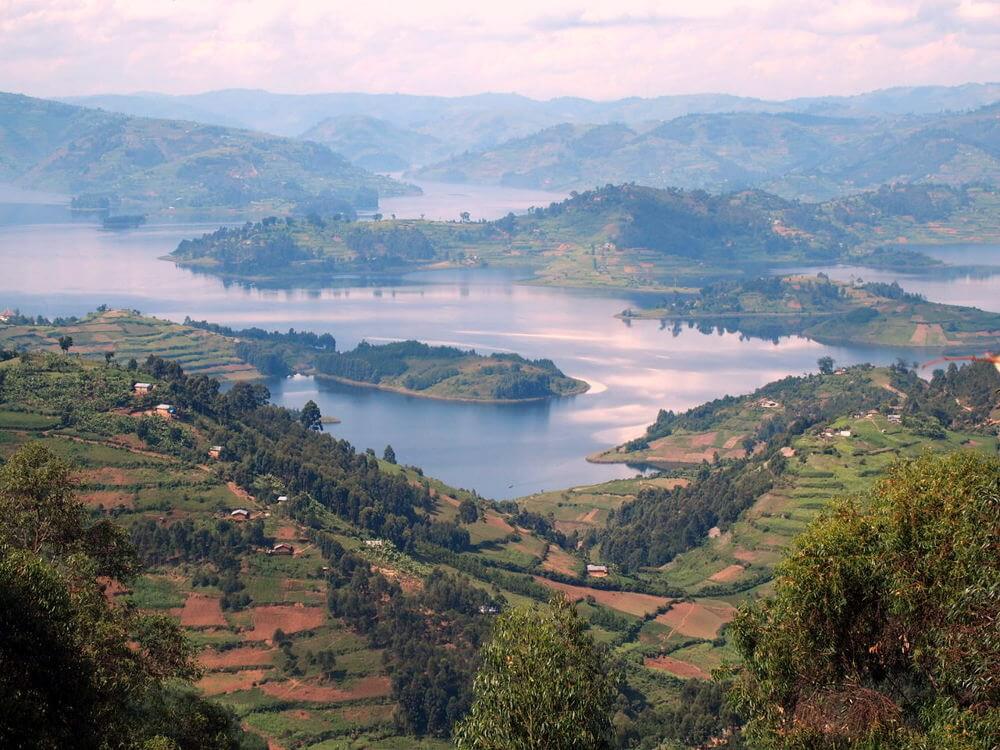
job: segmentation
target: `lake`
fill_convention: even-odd
[[[815,370],[816,358],[829,354],[840,364],[922,359],[914,350],[825,346],[800,337],[784,337],[777,343],[685,328],[676,332],[653,321],[622,322],[612,316],[641,300],[626,294],[599,294],[518,284],[517,274],[488,270],[418,273],[399,279],[318,289],[261,290],[223,282],[158,260],[180,241],[217,225],[155,224],[122,233],[104,232],[91,223],[0,225],[0,306],[48,316],[81,314],[105,303],[179,321],[188,315],[228,325],[310,330],[334,334],[342,350],[365,340],[377,342],[407,338],[472,348],[481,352],[516,351],[528,357],[551,357],[567,374],[589,381],[590,393],[566,399],[517,405],[475,404],[428,400],[297,377],[269,383],[274,402],[296,408],[312,397],[325,414],[343,421],[326,429],[362,449],[392,445],[400,461],[421,466],[428,474],[498,499],[634,474],[628,467],[588,464],[584,456],[640,434],[661,408],[684,409],[728,393],[743,393],[783,376]],[[947,279],[919,289],[932,298],[961,303],[969,290],[962,279]],[[983,293],[997,309],[1000,276],[987,276]]]

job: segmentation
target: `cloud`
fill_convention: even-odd
[[[994,0],[834,0],[803,2],[796,0],[703,0],[697,4],[675,0],[629,0],[577,2],[558,0],[471,4],[464,0],[426,0],[422,3],[376,1],[362,4],[340,0],[243,0],[225,3],[208,0],[5,0],[0,22],[0,89],[51,95],[157,90],[182,94],[235,86],[292,92],[360,91],[455,95],[492,91],[514,91],[539,98],[573,95],[600,99],[711,91],[770,98],[849,93],[894,85],[943,84],[995,79],[1000,66],[1000,9]]]

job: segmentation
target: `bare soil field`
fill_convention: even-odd
[[[546,558],[542,564],[542,568],[570,576],[575,576],[576,572],[575,568],[577,563],[574,557],[555,545],[549,544]]]
[[[308,607],[300,605],[272,605],[252,608],[251,612],[253,628],[246,636],[247,640],[258,641],[269,641],[273,636],[275,630],[279,629],[289,634],[313,629],[322,625],[326,619],[326,610],[322,607]]]
[[[600,604],[632,615],[643,616],[669,604],[668,598],[633,592],[611,591],[550,581],[539,576],[534,576],[537,582],[556,590],[561,591],[572,601],[579,601],[591,595]]]
[[[249,689],[265,677],[268,671],[261,669],[252,669],[233,672],[216,672],[208,674],[198,682],[198,686],[208,695],[215,695]]]
[[[646,657],[644,660],[644,665],[649,668],[665,671],[683,679],[696,678],[706,680],[711,678],[711,675],[693,664],[676,659],[669,656],[662,656],[658,657]]]
[[[715,637],[722,625],[731,621],[736,610],[729,605],[707,606],[703,604],[690,602],[678,602],[667,612],[656,617],[656,621],[671,627],[676,632],[693,637],[709,639]]]
[[[199,653],[198,660],[199,664],[207,670],[215,670],[239,667],[262,666],[271,665],[275,649],[265,649],[249,647],[242,647],[219,652],[209,648]]]
[[[733,564],[726,567],[710,576],[708,580],[719,583],[725,583],[730,582],[738,578],[744,572],[744,567],[737,564]]]
[[[224,627],[228,624],[224,617],[218,597],[194,593],[189,593],[186,598],[184,606],[179,612],[181,625],[187,627]]]
[[[370,676],[357,681],[346,688],[306,681],[291,680],[282,682],[270,682],[260,687],[267,694],[280,699],[323,703],[367,699],[388,696],[391,692],[391,686],[388,676]]]

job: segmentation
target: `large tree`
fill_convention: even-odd
[[[778,570],[775,597],[743,608],[733,623],[732,631],[743,662],[732,696],[749,721],[745,733],[752,746],[772,748],[909,748],[986,749],[1000,745],[1000,459],[961,451],[946,457],[927,456],[897,464],[865,498],[845,500],[801,535]]]
[[[573,605],[560,596],[552,600],[548,609],[522,608],[509,611],[497,618],[491,638],[481,652],[481,665],[474,682],[474,702],[467,716],[455,730],[456,745],[462,750],[592,750],[611,747],[614,740],[612,717],[619,686],[616,673],[610,666],[603,650],[595,645]]]

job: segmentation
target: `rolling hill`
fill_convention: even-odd
[[[397,194],[414,188],[367,172],[320,144],[194,122],[131,117],[13,94],[0,94],[0,179],[23,187],[68,193],[113,196],[124,207],[154,210],[172,207],[180,209],[245,208],[253,204],[287,204],[328,195],[361,206],[377,205],[378,194]]]

